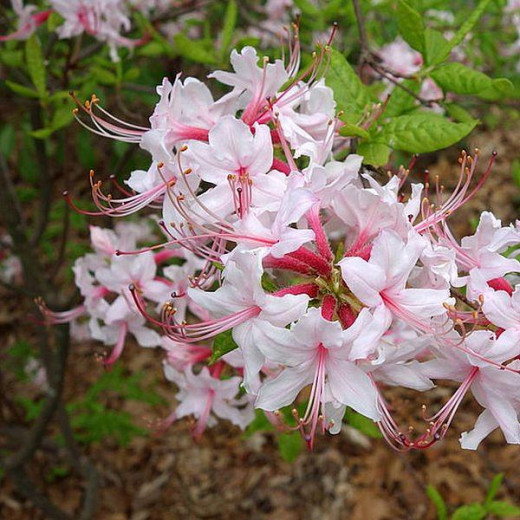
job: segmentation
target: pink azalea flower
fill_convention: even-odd
[[[489,282],[502,277],[507,273],[520,271],[520,262],[514,258],[507,258],[501,254],[510,246],[519,242],[520,238],[520,231],[512,226],[502,227],[500,220],[495,218],[491,212],[482,212],[477,230],[473,236],[465,237],[461,240],[460,246],[456,243],[452,236],[448,235],[442,242],[450,245],[456,252],[456,260],[461,269],[469,273],[469,275],[461,277],[453,282],[455,286],[462,286],[467,285],[468,295],[472,298],[479,296],[474,288],[475,283],[474,278],[478,272],[478,276]]]
[[[315,239],[315,232],[311,229],[301,229],[292,227],[291,224],[297,224],[302,218],[318,200],[310,191],[300,188],[292,189],[290,183],[280,203],[280,209],[275,213],[267,213],[261,210],[257,211],[250,211],[245,218],[238,222],[235,227],[237,234],[260,237],[267,241],[273,241],[274,245],[266,248],[274,258],[280,258],[287,254],[298,250],[302,245]],[[253,241],[250,246],[258,247],[258,241]],[[247,239],[240,242],[243,245],[248,245]]]
[[[240,96],[245,109],[242,118],[248,125],[253,123],[261,106],[265,103],[266,99],[275,95],[289,77],[282,60],[277,60],[273,63],[264,62],[262,67],[258,66],[259,58],[254,47],[246,46],[239,52],[233,49],[230,60],[234,72],[216,71],[208,75],[209,78],[214,78],[223,84],[233,86],[233,95]]]
[[[374,308],[381,305],[390,313],[413,326],[425,329],[424,319],[445,314],[446,310],[443,304],[455,301],[449,298],[449,291],[444,289],[414,288],[407,288],[406,284],[412,270],[425,246],[424,241],[418,236],[412,235],[406,244],[394,231],[384,230],[375,241],[368,261],[358,257],[345,257],[339,263],[344,281],[358,299],[370,308]]]
[[[351,357],[351,347],[356,335],[349,328],[344,332],[338,322],[332,322],[323,318],[319,309],[312,308],[289,330],[270,327],[263,342],[259,343],[260,348],[267,358],[287,366],[280,375],[264,384],[259,391],[255,406],[270,411],[279,409],[293,402],[300,391],[308,385],[312,384],[311,395],[307,411],[301,421],[301,425],[310,424],[310,434],[308,439],[311,444],[317,427],[320,414],[325,412],[326,386],[332,396],[337,402],[350,407],[375,421],[379,420],[381,416],[377,408],[377,393],[371,380]]]
[[[195,439],[199,439],[206,427],[214,426],[217,422],[217,418],[226,419],[243,429],[254,419],[254,413],[247,396],[238,397],[241,378],[235,376],[225,380],[220,380],[217,374],[212,375],[207,367],[203,367],[201,371],[196,375],[190,367],[181,373],[168,364],[164,364],[164,371],[167,379],[175,383],[179,389],[176,397],[180,402],[175,411],[163,424],[163,429],[178,419],[187,416],[193,415],[197,422],[192,432]]]
[[[17,30],[9,35],[0,36],[0,41],[19,40],[24,40],[29,38],[36,30],[39,26],[46,22],[52,11],[48,10],[41,12],[36,12],[38,8],[34,5],[24,5],[22,0],[11,0],[12,7],[15,13],[18,17]]]
[[[245,362],[245,380],[246,386],[258,373],[266,360],[258,348],[257,340],[266,324],[284,326],[296,320],[305,312],[309,298],[306,294],[276,296],[266,293],[262,287],[261,279],[264,271],[262,265],[263,255],[259,253],[237,252],[230,255],[223,273],[224,284],[214,292],[209,292],[198,289],[189,289],[188,294],[196,303],[211,312],[218,319],[195,325],[186,325],[181,328],[181,333],[194,334],[193,339],[202,340],[232,328],[234,339],[243,351]]]
[[[443,435],[464,395],[470,389],[480,405],[487,409],[481,417],[470,434],[463,435],[461,441],[462,447],[475,450],[479,442],[497,426],[501,428],[508,443],[520,444],[520,423],[517,418],[520,401],[520,374],[502,370],[485,362],[474,356],[466,354],[455,348],[442,348],[436,351],[438,358],[422,364],[422,372],[429,377],[437,379],[448,379],[462,382],[461,386],[450,400],[433,419],[435,422],[430,431],[430,436],[438,432]],[[515,357],[520,352],[518,337],[513,340],[502,336],[497,339],[490,331],[475,331],[465,338],[465,345],[472,351],[496,362],[502,363]],[[490,430],[490,424],[496,425]]]

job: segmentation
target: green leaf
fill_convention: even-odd
[[[303,444],[303,440],[300,434],[292,432],[294,433],[283,433],[278,436],[278,444],[280,452],[281,457],[287,462],[292,462],[298,457],[302,450]]]
[[[396,117],[414,108],[415,108],[417,100],[411,95],[403,89],[396,86],[392,91],[385,108],[384,116],[389,117]],[[407,79],[402,82],[403,87],[404,86],[413,92],[418,94],[421,86],[419,81]]]
[[[486,515],[486,511],[484,507],[478,503],[474,503],[469,505],[458,508],[454,513],[451,518],[451,520],[480,520],[484,519]]]
[[[210,359],[210,364],[215,362],[221,357],[229,352],[234,350],[239,347],[234,340],[232,336],[232,330],[228,330],[219,334],[214,338],[213,345],[213,352]]]
[[[28,131],[22,135],[22,141],[20,149],[24,152],[18,155],[18,171],[27,184],[34,184],[40,181],[41,167],[37,159],[35,151],[34,139],[33,140]]]
[[[0,61],[9,67],[18,68],[23,66],[23,51],[19,50],[12,50],[2,49],[2,51],[0,54]]]
[[[75,145],[76,156],[82,168],[87,169],[91,169],[96,164],[96,160],[95,147],[92,141],[92,134],[88,132],[77,132],[76,135],[76,147]],[[75,214],[79,215],[80,213],[75,212],[71,212],[71,215]]]
[[[5,124],[0,131],[0,153],[5,157],[10,157],[16,143],[16,135],[14,127],[12,124]]]
[[[320,7],[317,7],[314,3],[309,0],[294,0],[294,4],[301,12],[305,17],[314,20],[322,18],[322,11]]]
[[[237,20],[237,15],[238,11],[237,4],[235,0],[229,0],[226,11],[221,36],[220,59],[223,62],[228,53],[232,40]]]
[[[32,131],[31,130],[30,135],[33,137],[37,139],[45,139],[49,137],[54,131],[55,130],[51,127],[47,127]]]
[[[495,515],[502,518],[506,517],[517,518],[520,516],[520,508],[508,503],[501,501],[493,501],[488,503],[486,507],[488,513]]]
[[[14,92],[24,97],[35,98],[39,98],[39,93],[34,90],[30,88],[11,81],[6,79],[5,83],[8,88]]]
[[[479,93],[479,97],[485,100],[494,101],[502,99],[506,97],[514,95],[514,91],[515,89],[513,83],[509,80],[505,78],[498,78],[493,80],[490,88],[484,90]]]
[[[445,50],[446,55],[444,58],[437,62],[438,63],[442,62],[451,52],[455,47],[461,43],[467,34],[471,31],[478,21],[484,12],[491,0],[481,0],[475,8],[471,10],[471,14],[466,20],[455,34],[449,41],[448,45]]]
[[[69,125],[74,119],[72,108],[68,101],[67,103],[62,103],[56,107],[51,122],[51,128],[55,131]]]
[[[345,418],[348,424],[354,428],[358,430],[365,435],[372,438],[382,438],[382,434],[376,424],[370,419],[355,411],[350,408],[347,408]]]
[[[51,12],[47,20],[47,28],[50,33],[54,32],[57,27],[62,23],[63,23],[63,17],[57,13],[53,11],[54,12]]]
[[[262,287],[265,291],[270,293],[274,292],[279,289],[278,288],[278,287],[274,281],[268,274],[264,272],[262,275],[261,281]]]
[[[399,31],[404,40],[414,49],[424,54],[425,44],[425,28],[423,18],[419,12],[418,12],[404,0],[398,0],[397,5],[397,23]]]
[[[163,42],[154,40],[140,47],[138,47],[136,52],[140,55],[147,57],[153,58],[157,57],[162,56],[169,53],[166,47]]]
[[[112,72],[106,69],[99,66],[95,66],[91,68],[92,76],[101,84],[105,85],[110,86],[116,85],[118,83],[118,79],[116,75]]]
[[[425,50],[424,57],[427,65],[436,65],[443,62],[449,55],[450,51],[448,51],[449,43],[444,36],[440,32],[430,28],[425,29]]]
[[[468,122],[470,123],[474,121],[473,116],[466,110],[462,107],[456,104],[452,103],[448,103],[443,105],[447,112],[451,118],[458,122]]]
[[[175,48],[179,55],[198,63],[210,65],[212,64],[216,64],[216,60],[214,54],[206,48],[206,46],[199,40],[192,40],[182,33],[178,33],[174,37]]]
[[[437,513],[437,520],[447,520],[447,508],[444,500],[440,493],[432,486],[428,485],[426,488],[426,492],[428,496],[435,506]]]
[[[334,49],[331,48],[329,68],[326,77],[326,84],[334,91],[334,97],[339,109],[345,112],[344,120],[348,120],[354,123],[363,115],[366,105],[370,102],[370,98],[368,90],[346,59],[342,54]]]
[[[476,125],[478,121],[459,123],[452,122],[442,116],[429,112],[419,112],[414,114],[401,116],[391,119],[384,127],[382,131],[377,137],[377,142],[381,142],[394,149],[406,151],[412,153],[427,153],[453,145],[469,134]]]
[[[39,96],[42,98],[46,96],[46,72],[44,60],[39,39],[35,33],[26,41],[25,48],[25,55],[27,70]]]
[[[141,72],[139,68],[137,67],[132,67],[124,72],[123,77],[124,80],[129,82],[134,81],[139,78]]]
[[[364,157],[364,162],[373,166],[383,166],[388,162],[391,150],[388,146],[382,143],[366,142],[361,142],[357,150],[358,154]]]
[[[489,89],[493,89],[494,80],[485,74],[479,72],[459,63],[449,63],[438,68],[431,73],[431,76],[440,87],[446,92],[451,92],[462,95],[477,95],[482,91]]]
[[[485,503],[489,503],[489,502],[493,501],[494,498],[503,481],[504,475],[503,473],[499,473],[493,477],[491,484],[486,495]]]
[[[340,135],[346,137],[360,137],[364,139],[369,139],[370,135],[367,131],[360,127],[352,123],[345,121],[339,132]]]

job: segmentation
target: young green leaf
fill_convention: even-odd
[[[514,87],[513,83],[509,80],[505,78],[497,78],[492,81],[492,85],[488,88],[480,92],[478,96],[482,99],[489,101],[494,101],[498,100],[514,95]]]
[[[226,11],[224,19],[223,27],[221,35],[220,60],[223,61],[226,59],[232,40],[237,20],[237,16],[238,12],[237,4],[235,0],[229,0]]]
[[[16,68],[23,67],[23,51],[19,50],[12,50],[2,49],[2,52],[0,54],[0,62],[1,62],[10,67]]]
[[[416,107],[417,101],[414,97],[405,90],[396,86],[392,91],[385,108],[384,115],[386,117],[396,117]],[[402,82],[402,85],[413,92],[418,94],[420,90],[420,83],[416,80],[407,79]]]
[[[214,338],[213,345],[213,352],[209,362],[214,363],[221,357],[229,352],[234,350],[239,347],[235,342],[232,336],[232,330],[228,330],[219,334]]]
[[[91,68],[91,72],[96,81],[103,85],[112,86],[116,85],[118,83],[118,79],[116,75],[111,71],[99,66],[95,66]]]
[[[216,59],[213,53],[207,49],[201,41],[189,39],[184,33],[178,33],[173,38],[176,50],[178,54],[186,58],[195,62],[207,65],[214,64],[216,63]]]
[[[298,457],[302,450],[303,444],[303,440],[300,434],[296,432],[297,433],[283,433],[278,436],[278,444],[280,452],[281,457],[287,462],[292,462]]]
[[[453,145],[469,134],[476,125],[478,121],[459,123],[454,123],[442,116],[429,112],[420,112],[409,115],[405,115],[394,118],[389,121],[377,137],[377,142],[385,144],[394,149],[415,153],[427,153]]]
[[[55,131],[54,130],[51,126],[39,129],[30,132],[31,136],[37,139],[46,139]]]
[[[424,54],[425,46],[425,28],[423,18],[419,12],[418,12],[404,0],[398,0],[397,5],[397,22],[400,33],[405,41],[414,49]]]
[[[447,520],[447,508],[444,500],[440,493],[433,486],[429,485],[426,488],[426,492],[429,498],[435,506],[437,513],[437,520]]]
[[[51,126],[53,130],[57,130],[64,127],[69,125],[74,119],[72,108],[69,103],[63,103],[57,106],[53,115],[51,122]]]
[[[24,97],[34,98],[38,98],[39,96],[38,92],[30,88],[11,81],[6,79],[5,83],[8,88],[14,92]]]
[[[14,126],[11,124],[4,124],[3,128],[0,129],[0,153],[5,157],[10,157],[13,150],[16,144],[16,135]]]
[[[322,17],[322,9],[309,0],[294,0],[295,5],[301,12],[304,16],[314,20],[318,19]]]
[[[334,91],[334,97],[339,109],[345,111],[344,119],[354,123],[362,116],[366,106],[370,102],[370,98],[368,90],[346,59],[342,54],[334,49],[330,49],[330,62],[328,71],[326,75],[326,84]]]
[[[388,146],[382,143],[368,142],[361,142],[357,150],[358,154],[364,157],[364,162],[373,166],[383,166],[388,162],[391,150]]]
[[[261,281],[262,287],[266,292],[270,292],[271,293],[275,291],[279,288],[272,278],[266,273],[264,272],[262,275]]]
[[[495,497],[498,490],[502,484],[504,476],[504,474],[503,473],[499,473],[493,477],[491,484],[486,495],[485,503],[488,503],[494,500]]]
[[[440,87],[446,92],[451,92],[462,95],[477,95],[481,92],[487,89],[493,88],[493,79],[481,72],[472,69],[459,63],[449,63],[438,68],[431,73],[431,76]]]
[[[449,55],[449,42],[440,32],[430,28],[426,28],[425,33],[425,52],[423,55],[427,65],[436,65],[443,62]]]
[[[494,501],[487,504],[486,508],[488,513],[497,516],[501,518],[518,518],[520,515],[520,508],[508,503],[501,501]]]
[[[39,39],[35,33],[26,41],[25,48],[25,55],[27,70],[32,81],[40,98],[46,97],[46,73],[44,60]]]
[[[483,520],[487,514],[485,508],[481,505],[477,503],[464,506],[457,509],[452,516],[450,520]]]
[[[343,125],[340,129],[339,132],[340,135],[346,137],[360,137],[364,139],[369,139],[370,137],[368,132],[362,128],[347,121]]]
[[[455,47],[461,43],[466,36],[473,28],[476,24],[484,12],[491,0],[481,0],[477,6],[472,10],[470,15],[455,34],[449,41],[449,45],[445,48],[445,57],[436,63],[442,62],[448,57],[450,53]]]
[[[456,104],[452,103],[447,103],[443,105],[449,115],[453,119],[458,122],[466,122],[470,123],[474,121],[473,117],[467,110],[460,106]]]

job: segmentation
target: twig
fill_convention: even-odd
[[[71,517],[56,506],[38,489],[34,482],[30,479],[22,468],[18,468],[10,473],[16,485],[17,489],[25,498],[29,500],[39,509],[44,513],[46,518],[53,520],[71,520]]]
[[[68,354],[69,342],[68,325],[56,327],[56,334],[58,342],[58,347],[54,356],[48,347],[46,333],[40,342],[40,353],[46,370],[47,376],[51,381],[50,389],[42,410],[30,430],[26,441],[15,454],[11,456],[4,461],[4,466],[7,472],[20,468],[31,459],[41,443],[47,427],[53,416],[58,406],[62,393],[63,388],[65,367]]]
[[[80,520],[91,520],[93,517],[97,508],[97,498],[99,486],[99,475],[94,465],[87,460],[83,460],[75,439],[73,431],[71,427],[69,416],[62,401],[59,403],[56,416],[58,424],[62,433],[65,445],[70,456],[72,464],[79,470],[87,482],[83,499],[83,508],[80,516]]]
[[[87,481],[82,512],[79,518],[83,520],[91,520],[94,516],[96,508],[96,498],[99,485],[99,481],[95,467],[87,460],[82,460],[80,452],[75,443],[73,433],[62,399],[67,362],[70,345],[70,335],[69,324],[57,326],[53,329],[55,344],[53,349],[50,345],[48,331],[43,327],[39,327],[39,354],[45,368],[50,387],[42,409],[36,420],[29,429],[18,450],[2,460],[2,465],[6,472],[12,479],[18,491],[44,513],[46,518],[57,520],[69,520],[70,516],[57,507],[39,490],[25,472],[25,467],[32,459],[36,452],[43,444],[48,426],[55,415],[65,440],[65,446],[71,460]],[[42,295],[50,302],[59,302],[59,292],[52,284],[49,276],[39,260],[38,252],[28,238],[27,231],[23,225],[18,200],[11,182],[7,164],[4,157],[0,154],[0,178],[3,182],[4,189],[0,190],[0,202],[8,231],[13,241],[13,250],[19,257],[22,264],[24,287],[34,294]],[[37,232],[33,237],[43,236],[48,222],[48,206],[51,194],[50,189],[47,194],[49,198],[40,209],[40,220]],[[42,192],[47,183],[43,182],[41,187]]]
[[[458,299],[463,303],[474,310],[478,311],[479,309],[478,305],[468,300],[466,296],[462,294],[459,290],[452,287],[451,289],[451,293]]]
[[[365,55],[369,53],[368,41],[367,36],[365,25],[364,18],[361,7],[358,0],[353,0],[354,9],[358,30],[360,40],[361,54],[361,58],[363,62]]]
[[[52,193],[52,178],[47,157],[44,140],[35,139],[34,142],[39,165],[40,175],[40,202],[36,228],[30,242],[33,246],[37,245],[46,229],[50,212]],[[31,115],[33,131],[43,127],[43,120],[41,112],[41,106],[35,105],[32,111]]]
[[[393,71],[379,62],[377,55],[370,51],[363,13],[358,0],[352,0],[357,24],[360,41],[360,56],[359,67],[361,71],[365,64],[369,66],[372,70],[392,83],[397,87],[406,92],[422,104],[422,105],[430,107],[434,105],[434,101],[425,99],[404,85],[396,78],[407,79],[416,79],[412,76],[404,75]]]

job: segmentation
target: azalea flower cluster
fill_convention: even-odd
[[[56,28],[56,33],[60,39],[67,39],[83,34],[87,34],[109,45],[111,58],[116,62],[118,58],[117,48],[122,47],[132,50],[136,45],[144,44],[147,39],[145,35],[139,39],[130,39],[124,35],[132,29],[131,10],[135,9],[147,15],[154,11],[162,11],[174,5],[170,0],[48,0],[48,9],[40,10],[35,4],[25,3],[21,0],[11,0],[13,10],[18,19],[16,31],[4,36],[0,36],[0,41],[18,39],[23,40],[29,38],[39,26],[46,22],[53,11],[63,18],[63,23]]]
[[[363,157],[352,154],[341,160],[334,159],[334,151],[343,144],[333,94],[321,77],[329,46],[322,46],[309,67],[300,72],[298,43],[291,47],[287,63],[260,58],[251,46],[231,53],[232,71],[215,71],[208,76],[230,90],[215,101],[208,87],[196,78],[165,80],[157,89],[159,99],[147,128],[126,124],[102,108],[96,95],[77,109],[77,120],[101,136],[138,144],[152,156],[150,169],[131,172],[125,186],[117,185],[121,195],[109,194],[91,172],[92,195],[98,209],[88,214],[122,217],[146,210],[159,213],[158,228],[166,238],[158,246],[138,247],[149,234],[119,225],[115,232],[90,228],[95,253],[80,259],[75,267],[76,282],[85,300],[82,306],[65,315],[42,309],[50,323],[88,316],[91,335],[115,347],[105,363],[112,363],[119,355],[128,332],[143,346],[160,345],[165,352],[164,374],[179,387],[178,406],[162,425],[192,414],[195,437],[222,417],[243,428],[253,419],[253,407],[264,411],[271,422],[282,430],[299,430],[311,447],[317,432],[339,433],[347,407],[374,421],[392,446],[399,450],[427,447],[444,437],[465,395],[470,392],[484,409],[472,431],[462,434],[462,447],[473,449],[493,430],[500,427],[508,443],[520,443],[520,288],[518,284],[520,224],[505,226],[489,212],[484,212],[475,233],[458,241],[448,227],[451,215],[474,195],[489,174],[494,157],[476,179],[479,154],[460,154],[460,181],[448,197],[436,183],[407,183],[409,170],[402,168],[381,185],[362,167]],[[384,393],[389,386],[425,392],[444,379],[457,389],[441,409],[416,433],[399,427]],[[286,407],[292,410],[293,419],[280,411]]]

